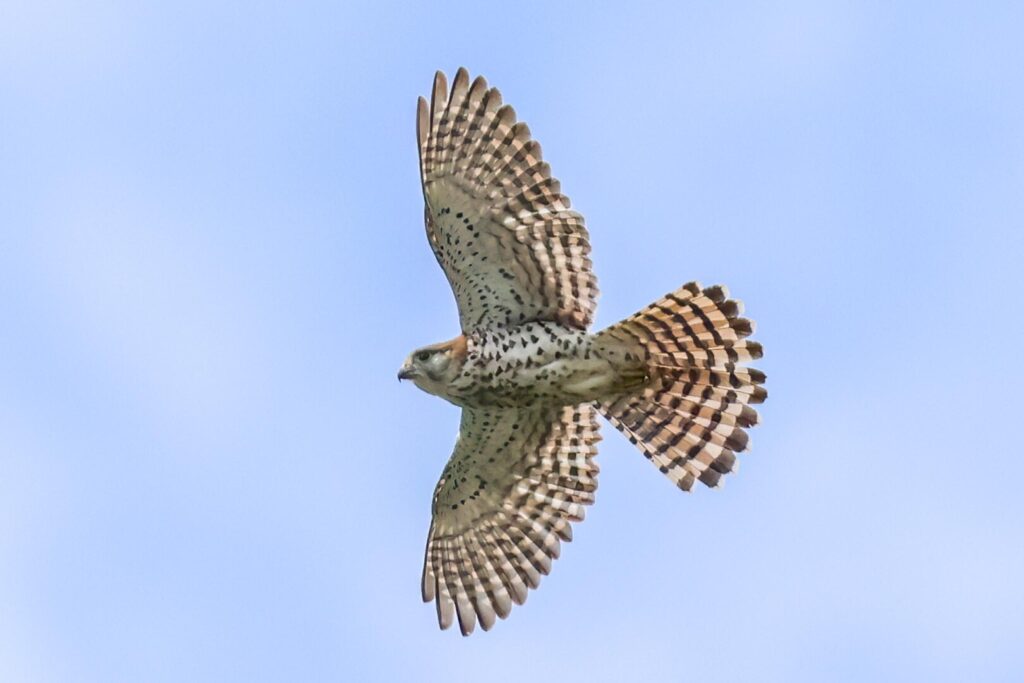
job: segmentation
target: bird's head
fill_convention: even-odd
[[[450,341],[421,348],[413,352],[405,361],[398,373],[398,380],[410,379],[418,387],[425,392],[440,396],[447,396],[447,388],[460,372],[467,353],[467,340],[463,335]]]

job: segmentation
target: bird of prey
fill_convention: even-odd
[[[761,344],[748,339],[754,327],[723,286],[685,285],[622,321],[596,333],[589,331],[598,293],[583,216],[573,210],[525,124],[481,76],[471,81],[466,69],[458,69],[449,91],[446,75],[437,72],[430,102],[418,99],[417,132],[427,238],[456,298],[462,333],[450,341],[419,348],[406,359],[397,376],[462,408],[460,429],[454,450],[435,489],[422,578],[423,601],[435,601],[441,629],[458,620],[463,635],[471,634],[478,622],[485,631],[527,597],[572,535],[570,523],[582,520],[597,488],[596,444],[599,440],[598,413],[618,429],[675,485],[687,491],[698,481],[713,488],[736,467],[736,454],[748,447],[747,429],[759,421],[753,406],[765,400],[764,373],[742,364],[762,356]]]

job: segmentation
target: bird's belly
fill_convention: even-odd
[[[459,378],[449,387],[450,393],[444,397],[459,405],[470,407],[553,405],[572,405],[604,399],[625,391],[634,390],[646,380],[646,370],[643,362],[620,349],[596,345],[593,337],[582,330],[564,327],[554,321],[528,323],[496,333],[481,332],[470,338],[470,349]]]
[[[586,358],[578,357],[542,359],[538,361],[535,355],[529,364],[513,355],[507,359],[505,365],[484,366],[471,385],[472,389],[464,395],[464,405],[477,406],[519,406],[546,403],[557,405],[573,405],[596,400],[614,393],[620,377],[608,360],[596,357]]]
[[[528,385],[539,387],[553,397],[566,399],[572,401],[594,400],[607,393],[613,385],[616,376],[611,366],[607,361],[597,358],[585,359],[572,358],[555,360],[542,367],[532,377],[528,375],[525,379]]]

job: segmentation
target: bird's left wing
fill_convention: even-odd
[[[457,616],[463,635],[471,634],[477,621],[487,631],[498,617],[507,617],[513,603],[523,604],[529,588],[536,588],[560,551],[560,541],[572,540],[570,522],[584,519],[584,506],[593,502],[597,485],[596,444],[600,439],[595,408],[590,404],[557,408],[525,408],[463,409],[459,439],[435,491],[422,580],[423,601],[436,600],[440,628],[448,628]]]
[[[584,329],[591,323],[598,291],[588,255],[590,248],[583,216],[570,209],[569,199],[563,195],[526,123],[518,122],[511,106],[503,105],[500,93],[480,76],[471,82],[465,69],[458,70],[449,93],[444,73],[436,74],[431,102],[419,98],[417,127],[427,235],[431,246],[452,287],[458,306],[463,333],[483,327],[509,325],[538,320],[554,320],[568,326]]]

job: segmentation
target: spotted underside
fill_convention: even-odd
[[[476,332],[467,338],[467,352],[458,375],[446,387],[445,398],[462,407],[516,407],[542,404],[560,406],[596,400],[630,388],[637,389],[646,373],[639,353],[632,355],[624,345],[595,345],[593,335],[555,322],[545,321]]]
[[[453,289],[464,333],[483,327],[521,323],[534,320],[555,320],[572,327],[585,328],[591,323],[598,289],[588,255],[590,247],[583,217],[570,209],[569,199],[562,194],[526,124],[518,121],[511,106],[502,104],[501,94],[480,76],[470,83],[467,71],[458,70],[449,93],[445,76],[437,72],[431,102],[419,99],[417,127],[427,235],[432,248]]]
[[[464,635],[473,631],[477,620],[486,631],[498,617],[507,617],[512,605],[525,602],[528,588],[536,588],[560,551],[560,542],[572,540],[571,522],[583,520],[584,506],[593,502],[597,484],[596,443],[600,439],[594,406],[588,404],[555,408],[463,409],[459,439],[434,493],[432,524],[427,543],[421,590],[425,601],[436,600],[440,626],[447,629],[456,617]]]

